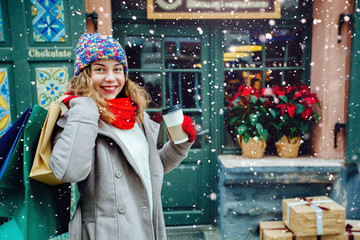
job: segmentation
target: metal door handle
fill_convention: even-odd
[[[198,134],[196,135],[200,136],[206,134],[208,134],[210,132],[209,129],[204,129],[206,130],[202,130],[196,133]]]

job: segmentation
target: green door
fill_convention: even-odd
[[[1,0],[0,5],[0,115],[0,135],[2,135],[25,109],[36,104],[46,107],[60,95],[64,93],[66,84],[73,73],[74,47],[81,33],[85,31],[85,9],[83,0],[72,1],[68,0],[53,0],[49,1],[39,0],[27,0],[23,1]]]
[[[214,162],[210,160],[211,146],[209,111],[210,107],[209,94],[210,79],[209,68],[209,43],[207,29],[199,26],[195,27],[183,25],[163,24],[114,24],[114,36],[119,38],[127,53],[131,78],[147,88],[151,95],[153,100],[148,111],[154,120],[162,123],[161,118],[161,108],[181,103],[185,115],[190,116],[196,124],[196,130],[200,132],[187,158],[173,171],[165,176],[162,193],[162,199],[166,224],[169,225],[210,224],[213,215],[215,201],[211,200],[214,196],[214,172],[215,166]],[[159,149],[167,140],[165,126],[161,123],[161,131],[158,141]]]
[[[348,108],[347,130],[346,133],[346,161],[349,163],[360,162],[360,140],[358,132],[360,128],[360,96],[358,92],[360,88],[360,12],[356,10],[360,8],[360,1],[355,1],[354,22],[353,34],[352,43],[351,64],[350,81],[349,85]]]

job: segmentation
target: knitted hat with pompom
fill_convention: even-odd
[[[128,69],[128,65],[125,52],[118,41],[114,38],[97,33],[88,33],[90,34],[85,34],[80,37],[79,41],[75,50],[76,58],[74,67],[74,71],[75,77],[84,69],[92,63],[98,60],[113,59],[123,64],[125,74],[127,74]]]

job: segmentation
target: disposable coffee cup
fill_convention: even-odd
[[[171,139],[175,144],[179,144],[188,141],[188,135],[183,131],[182,126],[183,121],[184,117],[182,109],[180,105],[175,105],[170,107],[162,109],[162,115],[166,125],[168,134]]]

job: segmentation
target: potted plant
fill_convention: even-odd
[[[239,88],[237,93],[230,99],[228,108],[229,112],[229,124],[231,128],[235,130],[239,144],[242,150],[242,155],[251,158],[258,158],[263,157],[266,146],[266,142],[269,134],[267,128],[269,122],[268,120],[271,115],[269,110],[273,105],[269,99],[265,96],[266,92],[265,88],[258,89],[244,85],[239,87]]]
[[[315,93],[310,93],[308,86],[304,85],[299,86],[274,86],[272,89],[272,100],[275,105],[275,108],[270,110],[272,114],[276,116],[276,121],[270,124],[276,129],[275,137],[277,141],[275,144],[279,156],[288,158],[289,157],[297,157],[301,143],[310,138],[310,134],[312,127],[319,121],[319,116],[313,109],[313,107],[316,103],[320,108],[320,103]]]

